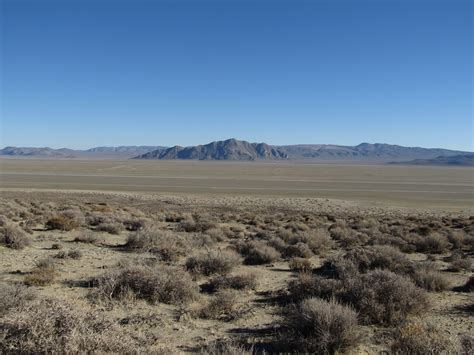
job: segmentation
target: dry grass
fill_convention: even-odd
[[[76,242],[92,244],[98,244],[101,242],[101,238],[91,231],[81,231],[74,239],[73,241]]]
[[[295,257],[296,258],[292,258],[289,262],[289,266],[291,270],[300,272],[302,271],[304,272],[311,271],[313,267],[311,261],[307,259],[303,258]]]
[[[7,313],[10,309],[23,307],[29,302],[36,298],[36,294],[35,290],[22,284],[0,284],[0,317]]]
[[[57,275],[56,266],[55,268],[54,259],[49,258],[38,261],[33,269],[26,275],[24,281],[26,285],[31,286],[45,286],[53,283]]]
[[[125,353],[135,353],[137,346],[143,349],[148,349],[149,345],[145,337],[135,336],[133,337],[123,331],[118,325],[101,319],[95,312],[77,307],[65,301],[45,300],[30,303],[19,308],[0,319],[0,352],[5,353],[100,353],[108,352]]]
[[[47,221],[45,225],[46,229],[51,230],[70,231],[75,229],[79,227],[79,223],[74,219],[68,216],[62,214],[54,217],[53,217]]]
[[[417,268],[410,276],[417,286],[418,286],[429,291],[438,292],[444,291],[449,289],[451,285],[449,280],[447,276],[433,269],[433,266],[429,265],[425,265]]]
[[[394,340],[391,346],[392,351],[396,353],[419,355],[432,354],[455,354],[459,353],[458,347],[454,344],[452,340],[443,333],[436,329],[435,327],[417,322],[407,322],[396,329]]]

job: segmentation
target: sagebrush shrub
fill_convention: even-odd
[[[236,292],[228,289],[224,289],[217,292],[215,296],[211,299],[207,305],[201,309],[199,316],[206,319],[212,319],[231,320],[235,319],[239,317],[239,313],[237,307],[237,301],[238,297]]]
[[[41,260],[37,262],[35,267],[31,270],[29,274],[26,275],[24,281],[26,285],[33,286],[44,286],[53,283],[57,275],[57,274],[53,258],[47,258]]]
[[[72,230],[78,227],[79,227],[79,223],[74,219],[68,216],[64,215],[58,215],[54,217],[53,217],[46,222],[46,227],[49,231],[50,230],[71,231]]]
[[[110,223],[102,223],[97,226],[96,229],[98,231],[104,232],[115,235],[119,235],[122,232],[123,228],[122,224],[118,223],[108,222]]]
[[[292,258],[289,262],[289,267],[291,270],[300,272],[301,271],[308,271],[312,270],[312,262],[309,260],[305,258],[295,257],[296,258]]]
[[[31,240],[28,236],[23,230],[16,226],[7,224],[0,230],[1,236],[0,243],[11,249],[22,249],[31,244]]]
[[[343,280],[343,288],[336,295],[337,299],[344,303],[352,305],[355,309],[359,311],[360,319],[369,324],[393,324],[397,322],[402,321],[410,314],[416,314],[427,309],[428,305],[428,300],[424,291],[418,287],[409,279],[386,270],[374,270],[355,278],[350,278]]]
[[[188,258],[186,262],[186,268],[193,273],[200,273],[208,276],[214,274],[226,274],[232,271],[234,267],[240,264],[241,260],[239,255],[235,252],[231,250],[209,250],[195,255]]]
[[[417,251],[423,253],[441,254],[446,252],[450,249],[451,245],[449,242],[447,237],[439,233],[433,232],[428,235],[418,238],[415,242],[415,246]]]
[[[298,243],[284,247],[282,251],[284,256],[288,258],[294,257],[303,258],[309,258],[313,256],[314,254],[306,243],[298,242]]]
[[[281,255],[276,249],[261,241],[252,241],[243,245],[240,251],[245,258],[245,263],[252,265],[258,265],[271,263],[276,261],[280,259]]]
[[[435,327],[412,321],[404,324],[397,328],[394,336],[394,340],[391,346],[391,348],[394,353],[419,355],[432,354],[454,354],[459,353],[457,348],[452,339],[448,338],[445,333],[438,330]]]
[[[438,292],[444,291],[450,288],[450,283],[448,277],[437,271],[430,265],[426,265],[422,266],[418,266],[413,273],[409,275],[418,287],[420,287],[429,291]]]
[[[209,283],[209,287],[210,291],[215,291],[217,290],[229,288],[237,290],[246,290],[255,289],[257,285],[257,279],[255,274],[241,274],[239,275],[217,275],[210,279]]]
[[[401,274],[408,274],[413,272],[414,266],[412,262],[402,253],[397,249],[391,246],[385,245],[376,245],[378,246],[357,247],[339,256],[330,258],[324,262],[322,269],[328,274],[341,278],[346,278],[354,276],[359,273],[364,273],[371,270],[378,269],[384,269]]]
[[[342,285],[341,281],[333,279],[328,279],[314,275],[309,272],[299,272],[297,279],[291,281],[288,286],[288,289],[291,299],[298,301],[306,298],[315,297],[327,299],[333,298]]]
[[[198,294],[198,287],[196,283],[192,281],[190,275],[180,268],[156,264],[150,265],[139,263],[125,263],[99,277],[93,282],[95,289],[93,292],[93,296],[105,301],[120,300],[127,299],[131,294],[137,298],[146,300],[152,303],[185,304],[197,298]]]
[[[99,237],[93,232],[91,231],[82,231],[75,237],[73,241],[76,242],[84,243],[95,244],[99,243],[100,241]]]
[[[347,306],[339,304],[333,301],[327,301],[316,298],[310,298],[303,301],[297,305],[288,309],[284,314],[284,327],[287,332],[287,336],[286,341],[291,341],[292,347],[302,352],[313,353],[332,354],[340,352],[356,345],[359,338],[356,332],[357,322],[357,313],[351,308]]]
[[[133,249],[142,252],[150,252],[160,256],[161,259],[167,261],[174,261],[184,254],[185,250],[182,239],[174,233],[154,227],[147,227],[130,234],[127,239],[126,248]]]
[[[30,301],[34,300],[36,296],[35,290],[22,284],[0,284],[0,317],[8,312],[10,309],[23,307],[25,305]]]
[[[59,354],[74,353],[135,353],[138,347],[146,350],[150,347],[145,337],[135,336],[133,337],[126,333],[116,324],[104,320],[94,311],[73,305],[69,302],[45,299],[31,302],[22,307],[17,308],[0,319],[0,353],[55,353]]]

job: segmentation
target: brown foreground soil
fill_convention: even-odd
[[[251,352],[319,352],[378,353],[382,351],[465,353],[472,351],[474,326],[472,289],[465,285],[473,275],[474,217],[467,211],[445,213],[425,210],[376,207],[338,200],[307,198],[278,198],[234,196],[152,196],[122,193],[91,192],[87,193],[3,191],[0,196],[0,283],[2,288],[21,287],[21,291],[2,291],[4,297],[19,299],[16,292],[33,292],[26,302],[0,303],[0,351],[176,352],[238,353]],[[324,348],[306,343],[308,338],[289,326],[287,311],[306,298],[331,300],[357,312],[357,323],[350,331],[357,334],[348,343],[335,348]],[[351,295],[349,302],[347,285],[350,280],[361,279],[379,269],[414,286],[423,295],[425,304],[411,308],[395,319],[381,320]],[[69,312],[88,324],[93,318],[98,330],[91,326],[87,330],[87,337],[78,329],[51,334],[40,326],[42,341],[34,324],[47,314],[53,318],[64,311],[59,305],[67,305]],[[144,270],[171,274],[165,286],[166,295],[152,284],[155,279]],[[217,278],[248,275],[241,286],[216,286]],[[28,307],[39,304],[48,299],[55,306],[33,319]],[[118,292],[118,270],[147,280],[134,280]],[[305,276],[319,284],[314,290],[296,291]],[[341,289],[328,291],[331,297],[321,290],[323,282],[341,283]],[[9,244],[9,234],[20,240],[17,244]],[[447,344],[444,348],[436,344],[437,336]],[[73,337],[92,339],[84,345]],[[190,297],[180,295],[188,286]],[[411,336],[423,343],[414,345]],[[361,259],[363,253],[369,253],[366,261]],[[348,268],[344,260],[353,263]]]

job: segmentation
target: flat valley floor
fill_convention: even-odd
[[[470,168],[379,165],[353,165],[258,162],[149,161],[124,160],[110,161],[75,160],[7,159],[1,159],[0,164],[0,189],[5,190],[37,190],[92,191],[124,192],[146,194],[190,194],[223,196],[228,195],[321,198],[354,201],[371,206],[409,207],[462,212],[474,211],[474,169]]]
[[[474,354],[474,212],[474,168],[413,167],[378,165],[336,165],[332,164],[153,161],[122,161],[2,159],[0,163],[0,353],[190,353],[219,354],[271,353],[426,354]],[[328,317],[339,326],[335,328],[319,321]]]

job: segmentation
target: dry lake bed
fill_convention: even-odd
[[[41,189],[42,190],[130,192],[135,193],[159,194],[242,195],[289,197],[323,198],[355,201],[371,205],[391,205],[395,207],[416,207],[445,210],[472,210],[474,206],[474,168],[373,165],[346,165],[328,164],[236,162],[170,161],[147,161],[125,160],[109,161],[16,159],[1,159],[0,164],[0,185],[3,190]]]

